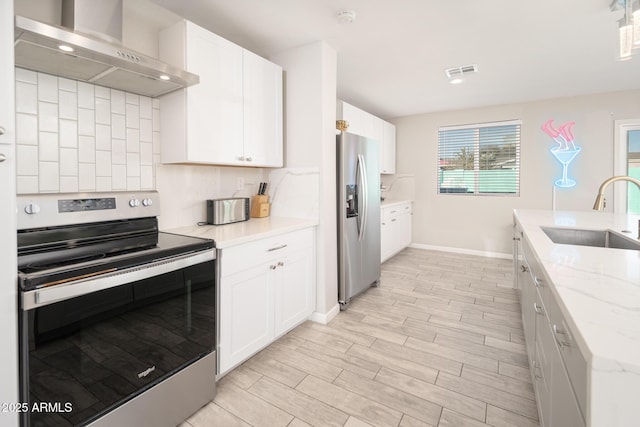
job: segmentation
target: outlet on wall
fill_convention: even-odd
[[[237,182],[236,189],[239,190],[244,190],[245,182],[244,177],[237,177]]]

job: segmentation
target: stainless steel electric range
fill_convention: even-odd
[[[210,240],[165,233],[158,231],[159,197],[156,192],[100,193],[19,195],[18,200],[18,251],[21,400],[23,404],[22,426],[104,425],[109,426],[174,426],[214,398],[216,367],[216,322],[215,243]]]

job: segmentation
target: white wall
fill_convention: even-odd
[[[330,320],[331,316],[337,314],[337,262],[335,176],[335,116],[337,63],[337,52],[324,42],[316,42],[274,55],[270,59],[283,67],[285,73],[285,168],[319,168],[319,187],[308,191],[317,191],[320,221],[317,232],[317,287],[315,320],[324,321]]]
[[[415,196],[413,226],[413,244],[453,248],[487,254],[510,254],[512,245],[511,237],[512,209],[519,208],[552,209],[553,182],[561,175],[561,166],[549,151],[555,144],[551,138],[541,130],[541,125],[552,117],[557,124],[575,120],[574,132],[577,145],[582,146],[582,151],[570,166],[569,175],[578,182],[573,189],[556,189],[556,210],[591,210],[600,182],[613,174],[613,120],[640,117],[640,91],[628,91],[549,100],[537,102],[417,115],[392,120],[397,126],[397,173],[415,175]],[[520,118],[522,122],[520,197],[443,195],[437,195],[437,139],[439,126],[499,121]],[[612,200],[612,194],[609,190],[608,200]]]

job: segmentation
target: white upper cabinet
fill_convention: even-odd
[[[282,73],[281,67],[247,50],[243,50],[243,68],[244,84],[243,88],[244,136],[243,156],[244,161],[252,165],[271,166],[277,167],[282,166],[283,152],[283,136]]]
[[[282,68],[246,50],[239,46],[188,21],[181,21],[160,33],[160,59],[199,75],[200,84],[163,96],[161,102],[161,159],[163,163],[198,163],[245,166],[282,166]]]
[[[396,126],[383,120],[383,135],[380,153],[380,173],[385,174],[394,174],[396,170],[395,164],[396,162]]]
[[[394,125],[343,101],[337,101],[337,119],[346,120],[349,124],[347,132],[367,137],[379,141],[380,145],[379,155],[380,173],[385,174],[391,174],[395,173],[396,146],[396,129]]]

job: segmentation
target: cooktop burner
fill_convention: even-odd
[[[134,248],[122,251],[106,253],[85,253],[86,258],[74,258],[51,262],[45,260],[37,262],[21,262],[21,256],[18,257],[19,266],[18,270],[21,289],[25,291],[47,286],[65,283],[74,280],[103,272],[120,270],[190,253],[214,248],[214,242],[210,240],[162,232],[158,232],[157,237],[157,244],[151,247]]]

